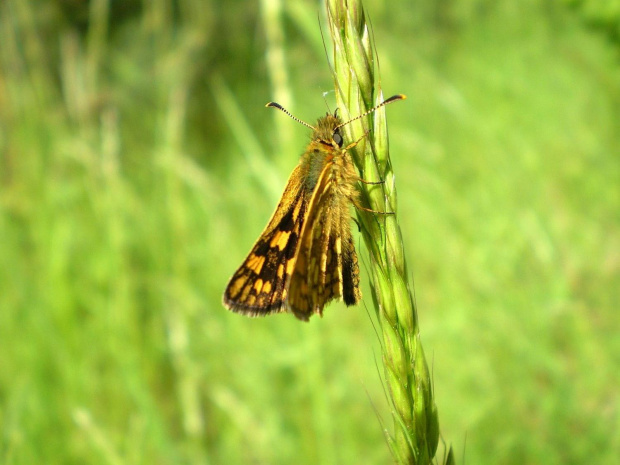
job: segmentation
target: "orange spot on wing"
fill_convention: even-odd
[[[245,301],[249,294],[251,290],[251,286],[250,285],[246,285],[243,289],[243,290],[239,299],[241,301]],[[241,277],[238,281],[242,279]],[[242,283],[245,284],[245,283],[246,282]]]
[[[246,264],[247,269],[248,268],[257,274],[259,274],[265,261],[265,256],[252,255],[248,260]]]
[[[285,248],[288,243],[289,238],[291,233],[290,231],[278,231],[273,237],[270,243],[270,247],[277,247],[281,252]]]
[[[286,267],[286,274],[292,274],[293,271],[295,266],[295,261],[291,259],[287,262]]]
[[[228,289],[231,296],[232,297],[236,297],[242,289],[245,284],[248,280],[244,277],[239,277],[241,278],[237,278],[233,283],[232,282]]]

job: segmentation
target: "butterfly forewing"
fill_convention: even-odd
[[[269,223],[255,244],[247,258],[231,279],[225,291],[223,301],[225,306],[233,311],[251,316],[260,316],[287,310],[288,283],[292,274],[298,249],[298,244],[310,196],[305,191],[300,165],[292,172],[281,200]]]

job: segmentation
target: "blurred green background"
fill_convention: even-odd
[[[263,105],[274,99],[311,124],[327,110],[322,94],[333,87],[318,25],[320,3],[308,1],[91,0],[2,0],[0,14],[0,464],[64,463],[87,464],[375,464],[392,462],[381,428],[392,424],[380,378],[380,352],[367,303],[355,309],[331,304],[323,317],[304,325],[288,314],[252,320],[226,311],[219,302],[224,286],[264,226],[308,138],[307,129]],[[454,446],[459,464],[616,464],[620,453],[620,86],[619,1],[542,0],[365,1],[374,30],[385,94],[404,93],[410,98],[387,109],[406,253],[414,277],[423,344],[432,370],[443,438]]]

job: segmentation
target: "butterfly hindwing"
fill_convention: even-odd
[[[289,306],[299,319],[308,320],[313,313],[321,314],[324,307],[331,300],[345,297],[345,302],[350,305],[358,302],[361,297],[358,286],[359,282],[359,272],[350,229],[348,209],[349,199],[338,190],[342,185],[334,181],[334,163],[326,163],[321,172],[308,207],[307,219],[301,233],[298,256],[290,283]]]

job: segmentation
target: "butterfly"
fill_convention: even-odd
[[[311,141],[289,178],[281,199],[266,227],[243,263],[233,275],[224,292],[223,305],[234,312],[253,317],[291,311],[299,320],[308,321],[313,314],[322,315],[325,305],[335,299],[342,299],[347,306],[356,305],[361,298],[358,260],[351,231],[349,209],[351,204],[359,208],[357,183],[361,181],[349,152],[361,139],[345,146],[341,128],[389,103],[407,98],[400,94],[389,98],[370,110],[346,122],[342,121],[336,112],[319,118],[315,127],[295,117],[279,104],[271,102],[265,106],[276,108],[313,130]]]

